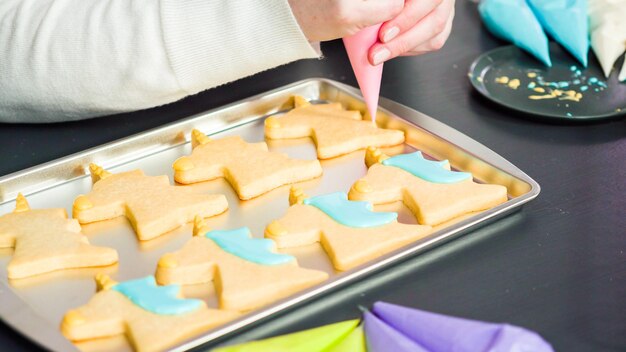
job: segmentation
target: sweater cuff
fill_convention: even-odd
[[[309,58],[319,58],[320,54],[308,42],[291,11],[287,0],[270,0],[266,1],[250,0],[223,1],[203,0],[161,0],[161,14],[164,43],[170,63],[182,89],[191,94],[300,59]]]

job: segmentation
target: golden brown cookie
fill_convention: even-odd
[[[316,242],[320,242],[332,261],[337,270],[347,270],[390,252],[407,244],[418,240],[429,234],[431,230],[430,226],[402,224],[396,221],[397,213],[391,213],[371,212],[371,206],[365,202],[352,202],[348,201],[345,193],[335,193],[309,198],[300,189],[292,187],[290,198],[290,205],[285,216],[270,223],[265,230],[265,236],[274,240],[279,248],[284,248],[311,244]]]
[[[135,229],[139,240],[149,240],[193,220],[196,213],[204,217],[208,217],[223,213],[229,207],[224,195],[195,194],[192,190],[170,185],[168,177],[164,175],[160,176],[146,176],[140,169],[116,174],[111,174],[94,164],[90,164],[90,169],[94,183],[92,191],[88,194],[77,197],[73,205],[73,216],[82,224],[115,218],[119,216],[126,216]]]
[[[81,232],[81,227],[75,219],[68,219],[65,209],[31,209],[23,195],[18,193],[14,212],[0,216],[0,248],[15,248],[12,258],[7,267],[9,279],[17,279],[63,269],[90,267],[110,265],[118,262],[118,255],[115,249],[90,245],[87,239]]]
[[[182,249],[173,253],[165,254],[159,261],[156,273],[157,281],[162,284],[194,284],[214,281],[219,299],[220,308],[241,311],[255,309],[293,294],[327,279],[328,275],[324,272],[299,267],[295,258],[289,255],[275,253],[274,242],[267,239],[251,238],[248,228],[220,231],[209,231],[201,217],[197,217],[194,226],[194,237],[184,245]]]
[[[377,128],[371,121],[364,121],[359,111],[344,111],[340,104],[325,104],[313,105],[300,97],[295,97],[296,107],[281,117],[270,117],[265,120],[265,136],[270,139],[285,139],[311,137],[316,145],[319,159],[326,159],[349,153],[370,146],[394,146],[404,142],[404,135],[402,131]]]
[[[209,309],[202,300],[180,298],[179,286],[156,286],[153,277],[149,277],[118,283],[103,275],[98,275],[96,279],[99,292],[85,305],[67,312],[61,324],[61,332],[70,340],[79,341],[125,334],[129,341],[137,351],[162,351],[194,335],[223,324],[237,317],[238,313],[229,311]]]
[[[390,158],[376,148],[371,147],[366,150],[365,162],[369,167],[367,175],[354,183],[349,192],[349,198],[353,200],[365,200],[377,204],[401,201],[412,211],[420,224],[436,225],[468,213],[485,210],[507,201],[507,188],[500,185],[480,184],[473,181],[471,174],[452,172],[447,162],[437,162],[420,160],[421,154],[410,155],[406,154]],[[407,167],[392,166],[393,162],[386,162],[399,157],[405,159]],[[420,178],[407,170],[413,167],[419,167]],[[432,178],[431,182],[423,178]]]
[[[292,159],[283,153],[269,152],[266,142],[256,143],[247,143],[238,136],[227,137],[217,140],[212,140],[195,128],[192,132],[192,144],[193,150],[191,155],[179,158],[173,165],[175,181],[183,184],[187,184],[221,178],[225,178],[236,191],[240,199],[251,199],[280,186],[319,177],[322,173],[322,169],[318,160],[302,160]]]

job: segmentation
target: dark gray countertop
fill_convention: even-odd
[[[358,304],[366,307],[379,300],[470,318],[520,325],[539,332],[559,351],[626,351],[626,120],[588,125],[558,125],[542,124],[490,103],[473,92],[466,75],[470,62],[481,53],[502,44],[491,37],[481,28],[474,3],[459,0],[453,35],[444,49],[439,52],[415,58],[401,58],[386,64],[381,94],[432,116],[466,134],[502,155],[539,182],[543,192],[520,212],[420,256],[388,269],[358,283],[259,325],[227,342],[241,341],[295,331],[359,316]],[[81,122],[50,125],[0,125],[0,176],[154,127],[308,77],[324,77],[356,85],[340,41],[324,44],[325,59],[298,62],[214,89],[161,108]],[[34,346],[0,322],[0,351],[32,351]]]

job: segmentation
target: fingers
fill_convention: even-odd
[[[448,21],[444,30],[439,34],[425,43],[414,48],[410,51],[406,53],[400,54],[403,56],[411,56],[420,55],[425,53],[434,51],[438,50],[442,48],[449,37],[452,29],[453,20],[454,14],[454,10],[453,10]]]
[[[400,34],[404,33],[412,28],[421,20],[442,4],[442,0],[406,0],[404,7],[398,16],[383,24],[379,33],[381,42],[389,42]]]
[[[407,54],[411,55],[437,50],[441,48],[447,39],[450,33],[454,14],[454,0],[444,0],[436,9],[432,11],[420,20],[412,27],[389,42],[376,44],[370,48],[369,59],[372,64],[376,65],[395,57]]]
[[[363,24],[365,27],[381,23],[382,22],[388,21],[398,16],[402,12],[405,5],[405,0],[370,0],[366,1],[361,1],[363,11],[364,9],[363,18]]]
[[[335,8],[330,10],[333,14],[334,12],[343,24],[355,24],[360,29],[383,22],[388,21],[398,16],[404,8],[404,0],[373,0],[361,1],[348,0],[344,1],[334,1]]]
[[[305,36],[310,41],[322,41],[335,39],[355,34],[360,30],[369,26],[391,20],[400,14],[404,6],[405,0],[288,0],[292,13]]]

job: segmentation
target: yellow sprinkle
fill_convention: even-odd
[[[534,72],[529,72],[528,74],[527,72],[527,77],[532,78],[534,78],[538,75]]]
[[[187,157],[181,157],[175,161],[173,165],[173,169],[176,171],[186,171],[190,170],[194,168],[194,165],[192,161]]]
[[[568,94],[567,96],[564,96],[559,99],[560,100],[568,100],[578,102],[582,99],[582,95],[583,94],[574,92],[574,94],[573,96]]]
[[[277,118],[273,117],[268,117],[264,122],[266,127],[271,128],[279,128],[281,127],[279,122]]]
[[[577,93],[573,90],[569,90],[564,92],[567,96],[574,97],[576,94]]]
[[[178,262],[174,257],[173,255],[168,253],[169,254],[165,254],[163,257],[162,256],[158,262],[158,266],[162,268],[173,268],[177,267],[179,263]]]
[[[559,96],[563,95],[563,91],[556,89],[554,90],[553,90],[551,94],[556,95],[554,96]]]
[[[521,84],[519,79],[514,79],[510,81],[509,80],[508,87],[509,87],[513,89],[517,89],[520,85]]]
[[[276,220],[274,220],[268,225],[266,229],[266,233],[271,236],[281,236],[287,234],[287,230],[283,227],[281,223]]]
[[[529,96],[529,99],[534,100],[551,99],[555,98],[556,96],[552,94],[548,94],[546,95],[533,95]]]
[[[535,91],[541,93],[545,93],[545,89],[541,87],[537,87],[533,89]]]
[[[371,186],[367,181],[363,180],[358,180],[354,185],[354,190],[360,193],[369,193],[373,191],[372,187]]]
[[[509,78],[506,76],[500,76],[502,77],[497,77],[495,80],[496,83],[507,84],[509,82]]]
[[[483,82],[483,78],[480,76],[476,78],[477,81],[482,83]]]

